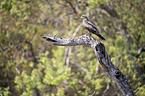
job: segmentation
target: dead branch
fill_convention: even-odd
[[[124,74],[112,63],[110,58],[107,52],[106,51],[105,47],[103,43],[99,42],[89,34],[85,35],[79,36],[81,37],[69,38],[70,39],[59,38],[44,36],[42,37],[51,43],[55,45],[64,46],[71,46],[82,45],[86,45],[92,47],[99,62],[104,69],[105,70],[106,70],[110,77],[114,78],[113,79],[116,83],[118,87],[124,96],[135,96],[135,94],[128,81]]]

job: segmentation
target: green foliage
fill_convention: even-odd
[[[145,91],[143,90],[145,90],[145,86],[140,87],[138,89],[138,93],[137,91],[138,96],[144,96],[145,95]]]
[[[52,58],[50,62],[46,57],[42,57],[42,64],[44,64],[45,71],[44,69],[45,76],[43,80],[44,83],[49,85],[56,86],[60,84],[61,82],[66,80],[69,79],[70,75],[70,68],[66,68],[66,67],[63,61],[63,55],[64,51],[63,53],[64,48],[59,47],[57,51],[56,49],[55,52],[53,49],[54,54],[54,58]]]
[[[90,4],[92,7],[97,6],[99,6],[99,4],[106,4],[110,1],[106,0],[90,0]]]
[[[55,95],[60,96],[65,96],[64,93],[64,88],[59,88],[57,94]]]
[[[66,67],[62,59],[63,59],[63,53],[64,47],[59,47],[57,50],[53,51],[55,55],[54,56],[52,59],[50,59],[46,56],[50,53],[47,50],[45,54],[42,54],[40,59],[41,63],[38,64],[38,68],[35,68],[31,71],[30,75],[28,74],[27,73],[25,70],[20,73],[20,75],[15,77],[16,88],[20,91],[24,90],[22,96],[27,96],[33,94],[35,90],[35,88],[37,88],[42,91],[46,90],[46,86],[59,86],[61,87],[62,82],[63,83],[70,78],[70,68],[64,68]],[[58,95],[59,96],[63,96],[64,90],[64,88],[60,88],[58,88],[58,92],[51,92]],[[30,67],[34,67],[33,66],[32,62],[29,63]]]
[[[0,88],[0,95],[3,96],[9,96],[10,95],[9,88]]]
[[[68,0],[69,2],[61,0],[49,0],[49,2],[46,0],[2,0],[0,3],[0,67],[1,70],[0,77],[0,95],[5,96],[10,96],[8,95],[17,96],[29,96],[33,95],[54,96],[85,96],[92,95],[95,90],[96,94],[95,95],[101,96],[109,83],[109,90],[105,93],[110,96],[115,95],[112,93],[122,94],[115,85],[115,82],[108,78],[107,74],[97,60],[94,54],[94,51],[89,47],[80,46],[72,47],[57,47],[51,44],[40,37],[44,35],[48,36],[57,34],[56,38],[58,37],[71,38],[76,31],[76,29],[82,22],[79,15],[85,14],[89,15],[90,20],[96,25],[98,25],[98,29],[106,40],[103,42],[112,62],[116,65],[127,78],[133,88],[136,95],[140,96],[144,96],[145,94],[144,80],[145,76],[144,74],[145,70],[145,53],[143,52],[139,55],[138,49],[144,46],[145,42],[145,36],[144,15],[145,11],[144,8],[145,0],[127,0],[119,2],[115,0],[107,1],[109,0]],[[110,13],[100,7],[101,4],[107,5],[110,9],[116,12],[118,16],[114,16]],[[79,36],[87,32],[81,27],[75,36]],[[93,36],[99,40],[97,36]],[[115,91],[111,92],[112,88]],[[73,12],[76,10],[77,14]]]

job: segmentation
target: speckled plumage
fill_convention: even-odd
[[[101,40],[105,40],[104,37],[102,37],[100,33],[94,24],[90,22],[88,18],[86,17],[88,16],[82,15],[81,18],[83,18],[83,27],[90,32],[98,36]]]

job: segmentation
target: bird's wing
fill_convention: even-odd
[[[95,25],[89,21],[86,22],[93,27],[95,29],[97,29],[95,30],[99,32]]]

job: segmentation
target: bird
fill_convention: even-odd
[[[87,16],[86,15],[82,15],[81,17],[83,20],[82,26],[88,31],[91,33],[92,33],[98,36],[101,40],[105,40],[105,39],[100,33],[94,24],[90,22]]]

